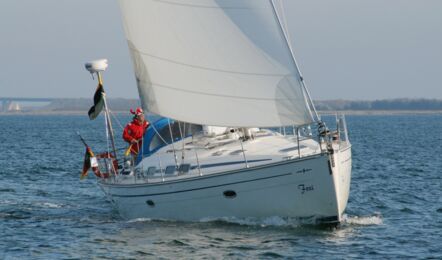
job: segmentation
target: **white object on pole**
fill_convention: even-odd
[[[85,68],[92,74],[104,71],[107,69],[108,65],[108,60],[106,59],[98,59],[100,60],[96,60],[89,62],[85,63]]]

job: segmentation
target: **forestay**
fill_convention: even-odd
[[[301,84],[299,75],[270,0],[120,0],[124,26],[132,57],[140,96],[144,108],[156,114],[182,121],[205,125],[241,127],[264,127],[288,125],[301,125],[313,122],[312,114],[309,107]]]

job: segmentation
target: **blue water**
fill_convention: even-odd
[[[167,259],[224,258],[241,258],[262,259],[279,258],[374,259],[397,258],[442,258],[442,115],[401,115],[397,116],[348,116],[347,121],[353,146],[353,174],[350,198],[344,223],[335,229],[305,225],[294,220],[275,217],[262,220],[250,219],[231,219],[191,223],[142,219],[128,221],[121,219],[98,187],[92,174],[84,181],[79,181],[79,173],[82,166],[84,149],[75,132],[79,130],[92,147],[97,149],[104,146],[103,118],[90,122],[86,116],[0,116],[0,259],[88,259],[92,258],[125,259],[163,258]],[[126,122],[130,118],[122,117],[121,121]],[[118,136],[122,132],[116,125]],[[124,145],[119,141],[118,146]]]

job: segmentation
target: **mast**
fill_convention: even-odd
[[[299,76],[299,81],[307,96],[308,101],[311,107],[312,108],[318,122],[322,121],[318,114],[312,100],[309,92],[305,84],[304,79],[302,75],[295,57],[293,49],[288,39],[288,37],[287,33],[283,28],[282,26],[280,17],[276,9],[275,5],[274,0],[269,0],[272,6],[273,11],[275,16],[276,16],[279,26],[291,55],[292,61],[293,59],[294,64]]]

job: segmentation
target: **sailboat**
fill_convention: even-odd
[[[150,113],[159,116],[158,121],[150,118],[151,124],[144,136],[143,146],[135,163],[126,162],[117,169],[109,156],[98,161],[97,167],[109,173],[98,178],[98,184],[122,216],[127,219],[142,218],[196,221],[204,219],[285,217],[314,219],[317,223],[340,223],[347,204],[350,186],[352,155],[344,116],[336,116],[336,130],[330,130],[317,113],[300,71],[293,52],[281,2],[268,0],[119,0],[122,16],[142,107]]]

